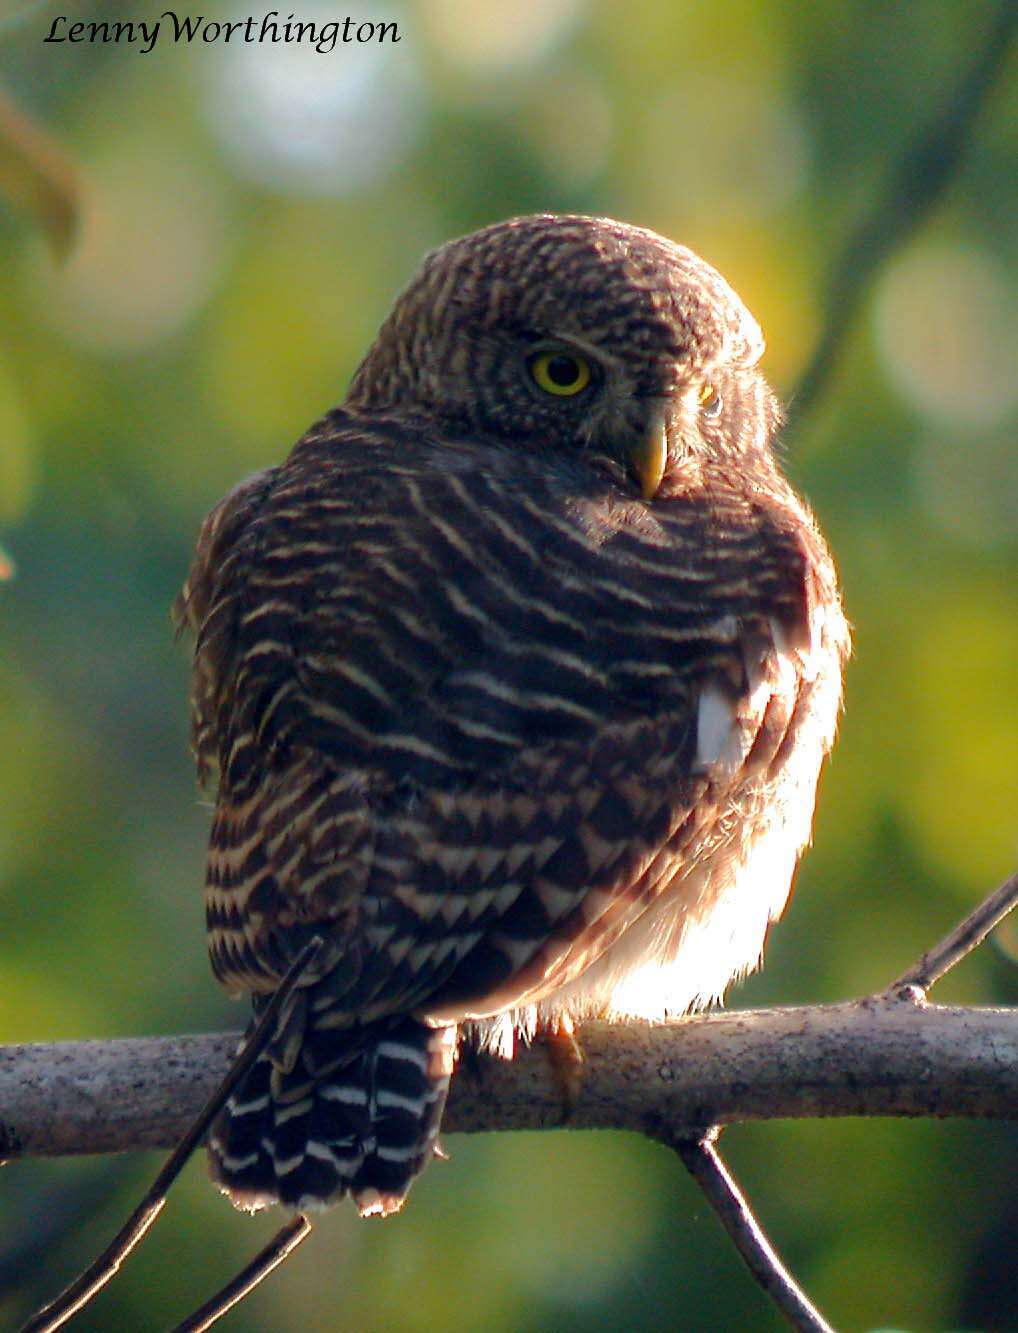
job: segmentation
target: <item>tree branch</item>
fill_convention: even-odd
[[[715,1149],[718,1129],[697,1138],[676,1138],[672,1145],[685,1166],[704,1193],[757,1283],[770,1298],[796,1333],[835,1333],[794,1280],[763,1231],[735,1181]]]
[[[1018,1010],[926,1005],[905,999],[877,997],[827,1006],[718,1013],[660,1026],[592,1023],[582,1029],[586,1073],[568,1121],[572,1128],[628,1128],[661,1137],[664,1130],[770,1118],[863,1115],[1011,1117],[1018,1115]],[[0,1158],[65,1155],[171,1147],[177,1142],[228,1067],[238,1041],[235,1033],[0,1047]],[[474,1077],[465,1069],[455,1081],[444,1121],[446,1132],[552,1128],[562,1124],[561,1098],[539,1044],[512,1062],[483,1058]]]
[[[298,1212],[276,1234],[263,1249],[214,1296],[174,1329],[172,1333],[203,1333],[241,1301],[289,1256],[311,1234],[312,1224],[308,1217]]]
[[[926,991],[966,956],[981,944],[986,937],[1018,904],[1018,870],[941,941],[925,953],[921,959],[893,982],[889,990],[901,991],[909,987],[917,987],[921,991]]]
[[[1013,876],[884,993],[846,1004],[713,1015],[662,1026],[591,1024],[586,1030],[585,1076],[569,1104],[573,1126],[637,1129],[672,1146],[696,1179],[759,1284],[798,1333],[828,1333],[830,1328],[782,1263],[714,1147],[722,1122],[773,1117],[854,1114],[1014,1116],[1018,1107],[1018,1010],[929,1007],[924,991],[976,946],[1018,902],[1018,876]],[[240,1056],[229,1063],[234,1040],[224,1035],[0,1047],[0,1156],[52,1155],[162,1146],[186,1135],[128,1223],[104,1254],[24,1328],[56,1328],[110,1277],[162,1206],[166,1189],[260,1043],[288,988],[297,983],[306,959],[301,955]],[[472,1061],[454,1085],[445,1121],[449,1130],[542,1128],[561,1125],[561,1088],[548,1061],[531,1051],[512,1064]],[[207,1329],[276,1267],[311,1229],[299,1214],[250,1263],[177,1331]],[[210,1102],[205,1084],[215,1080],[220,1065],[230,1068]],[[196,1120],[191,1104],[207,1103]]]

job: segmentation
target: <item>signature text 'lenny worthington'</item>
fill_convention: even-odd
[[[296,19],[292,12],[282,21],[279,11],[270,11],[260,18],[252,17],[230,21],[220,21],[202,16],[182,15],[168,9],[150,21],[93,20],[71,22],[68,16],[54,16],[48,35],[42,40],[47,43],[121,43],[132,45],[142,54],[151,53],[162,35],[174,44],[255,43],[307,43],[323,54],[328,54],[340,43],[399,42],[401,38],[396,22],[362,21],[352,17],[321,23]]]

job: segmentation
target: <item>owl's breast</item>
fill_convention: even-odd
[[[481,1019],[476,1030],[481,1043],[497,1053],[511,1054],[516,1034],[526,1037],[562,1018],[640,1018],[661,1021],[720,1000],[729,984],[758,966],[769,926],[784,911],[800,855],[810,840],[818,779],[836,731],[848,630],[837,603],[817,611],[809,652],[790,651],[779,630],[751,694],[734,703],[708,686],[698,694],[695,767],[700,776],[693,815],[683,804],[691,790],[678,763],[673,772],[676,811],[668,832],[618,899],[631,905],[604,936],[588,931],[513,1010]]]
[[[358,439],[345,447],[331,438],[328,456],[306,449],[282,470],[270,499],[245,531],[235,558],[236,584],[228,593],[234,687],[223,695],[242,715],[231,727],[267,744],[310,745],[342,764],[369,768],[394,782],[461,784],[507,776],[519,752],[539,744],[596,740],[606,719],[647,718],[686,706],[699,680],[722,676],[737,690],[743,667],[739,631],[784,615],[788,591],[771,566],[781,564],[748,508],[734,540],[695,502],[673,507],[663,520],[574,459],[549,468],[545,461],[493,448],[436,445],[409,437],[396,454],[385,438]],[[802,573],[797,567],[786,572],[793,598]]]
[[[810,823],[819,767],[833,737],[846,635],[829,558],[809,517],[789,493],[688,495],[656,508],[617,494],[595,474],[479,446],[439,447],[431,440],[361,433],[298,452],[263,489],[210,586],[199,655],[222,759],[221,805],[254,812],[241,835],[276,855],[263,826],[284,827],[276,792],[303,792],[313,779],[330,814],[312,840],[316,866],[306,879],[298,846],[271,872],[288,910],[343,916],[351,959],[335,1021],[366,1020],[401,1008],[435,1023],[518,1015],[523,1026],[548,1012],[677,1012],[717,995],[758,957],[767,922],[780,912]]]

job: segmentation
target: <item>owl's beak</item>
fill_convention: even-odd
[[[638,483],[644,500],[652,499],[660,486],[667,465],[668,445],[665,410],[663,406],[655,411],[643,436],[628,447],[627,458],[630,468]]]

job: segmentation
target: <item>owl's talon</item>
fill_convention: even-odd
[[[559,1094],[561,1106],[560,1124],[566,1124],[571,1118],[581,1094],[585,1076],[584,1070],[585,1058],[571,1019],[566,1014],[550,1023],[544,1034],[548,1062],[552,1080]]]

